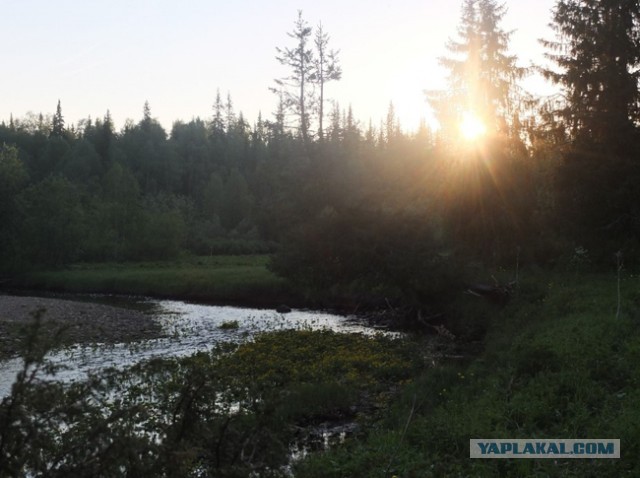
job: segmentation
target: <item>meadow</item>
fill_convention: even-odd
[[[176,260],[117,263],[82,263],[72,265],[60,270],[38,270],[29,272],[14,280],[12,284],[21,288],[61,292],[122,294],[201,301],[209,303],[218,303],[264,307],[269,307],[297,300],[287,289],[284,280],[271,273],[267,267],[269,255],[226,255],[222,256],[185,256]]]

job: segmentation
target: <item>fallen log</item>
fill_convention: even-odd
[[[494,304],[501,305],[505,305],[510,300],[515,284],[515,280],[507,284],[500,284],[494,279],[495,285],[483,283],[476,283],[468,286],[465,292],[472,295],[483,298]]]

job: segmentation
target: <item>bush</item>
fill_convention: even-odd
[[[355,295],[359,293],[376,294],[382,297],[401,298],[410,304],[432,303],[445,301],[461,287],[452,286],[457,282],[461,284],[460,272],[454,273],[455,256],[444,251],[432,226],[424,215],[410,211],[402,213],[366,210],[339,211],[327,209],[315,219],[299,227],[281,248],[271,264],[272,270],[293,282],[311,291],[347,291]]]

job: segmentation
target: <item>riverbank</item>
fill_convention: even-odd
[[[270,255],[226,255],[222,256],[186,256],[178,260],[166,261],[112,263],[79,263],[55,270],[37,270],[26,272],[3,282],[2,287],[9,293],[21,293],[38,295],[46,293],[87,294],[106,294],[128,296],[140,296],[161,299],[189,301],[204,304],[266,309],[275,309],[283,305],[291,308],[321,310],[344,315],[359,314],[371,326],[385,328],[390,327],[403,330],[413,330],[420,325],[416,318],[415,310],[409,312],[381,297],[374,294],[363,296],[326,290],[316,291],[306,291],[274,274],[268,267]]]
[[[32,290],[78,293],[97,293],[145,296],[164,299],[185,300],[211,304],[230,305],[263,308],[274,308],[282,304],[299,307],[306,305],[302,295],[294,291],[280,278],[267,269],[269,255],[244,255],[240,256],[189,256],[173,261],[74,264],[63,269],[32,271],[13,278],[4,287]]]
[[[40,339],[50,340],[55,346],[61,346],[82,343],[126,343],[159,337],[162,329],[152,316],[136,310],[93,303],[50,298],[0,295],[0,361],[18,355],[23,347],[27,332],[39,316],[41,330],[39,334]]]
[[[640,408],[640,376],[636,366],[640,356],[640,291],[637,278],[627,272],[621,278],[619,292],[615,274],[536,273],[526,272],[510,303],[500,308],[474,296],[462,294],[458,304],[459,320],[470,328],[486,328],[482,351],[475,357],[454,355],[448,350],[457,340],[430,349],[423,340],[381,341],[374,354],[369,347],[374,343],[355,335],[347,337],[305,331],[268,333],[256,344],[249,342],[230,355],[224,367],[203,355],[189,357],[186,362],[169,364],[149,363],[149,372],[175,381],[183,397],[206,386],[212,389],[202,396],[214,396],[224,369],[235,382],[243,374],[247,375],[241,390],[249,390],[261,399],[285,399],[274,408],[250,410],[251,427],[261,426],[271,438],[274,430],[291,432],[269,410],[289,412],[299,406],[300,414],[285,415],[291,428],[352,420],[359,426],[345,442],[321,453],[312,453],[292,465],[297,478],[392,476],[534,476],[635,476],[640,468]],[[622,460],[468,460],[468,439],[477,437],[522,439],[540,437],[565,438],[620,438],[622,449]],[[376,367],[383,368],[361,392],[356,393]],[[309,400],[318,405],[318,412],[309,417]],[[314,373],[324,374],[315,384],[308,381]],[[269,440],[271,448],[287,441],[284,436],[279,441]],[[204,433],[217,433],[215,428],[203,427]],[[228,436],[224,445],[236,446]],[[407,368],[398,364],[418,361]],[[393,357],[386,355],[390,346],[394,351]],[[225,420],[223,413],[214,419]]]
[[[437,367],[414,378],[377,423],[366,432],[327,452],[313,455],[293,468],[296,478],[395,476],[450,477],[469,476],[488,478],[496,476],[601,477],[637,476],[640,469],[640,373],[637,365],[640,355],[640,289],[637,276],[625,271],[618,285],[615,273],[582,274],[545,271],[526,271],[511,302],[503,308],[494,308],[488,320],[483,352],[472,360],[443,362]],[[556,459],[538,460],[469,460],[469,442],[471,438],[531,439],[535,438],[596,439],[621,439],[621,460]],[[471,325],[480,318],[470,312],[465,319]]]

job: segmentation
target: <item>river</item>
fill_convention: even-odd
[[[248,340],[259,332],[289,329],[330,329],[337,332],[370,334],[376,332],[351,318],[321,312],[297,310],[284,314],[271,310],[264,310],[195,304],[179,301],[117,297],[119,305],[145,309],[161,326],[164,337],[125,344],[112,344],[76,345],[48,354],[46,358],[51,363],[61,367],[54,376],[45,376],[40,379],[68,382],[84,379],[89,372],[95,372],[111,367],[124,368],[154,357],[169,357],[184,356],[211,349],[215,344],[222,342],[240,342]],[[23,364],[21,358],[0,362],[0,398],[7,396],[15,379]]]

